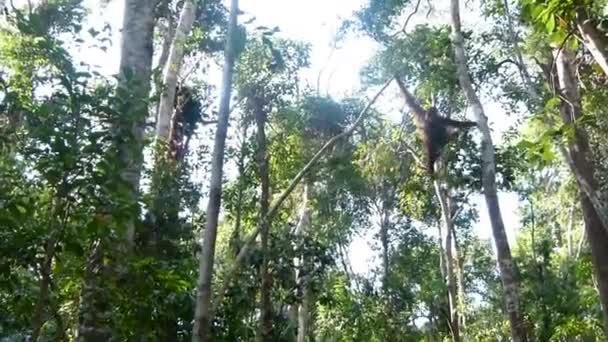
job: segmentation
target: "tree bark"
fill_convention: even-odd
[[[171,125],[171,115],[172,117],[178,75],[180,71],[184,55],[184,46],[187,38],[191,31],[195,15],[196,6],[194,0],[186,0],[182,8],[177,28],[171,46],[167,63],[164,67],[164,74],[158,114],[156,125],[156,137],[167,142],[169,138]]]
[[[267,117],[263,104],[253,99],[254,112],[257,129],[258,169],[260,180],[260,191],[261,189],[259,218],[260,226],[261,246],[263,255],[263,259],[260,268],[261,287],[260,318],[256,339],[261,342],[272,340],[273,330],[271,293],[272,289],[272,276],[269,271],[270,254],[269,245],[269,221],[264,219],[268,212],[269,206],[270,187],[269,170],[269,160],[265,128]]]
[[[608,76],[608,41],[606,38],[605,33],[599,30],[597,26],[597,21],[590,17],[587,13],[587,7],[579,1],[577,1],[575,12],[576,12],[576,19],[575,19],[577,27],[584,41],[585,46],[587,47],[591,54],[607,76]]]
[[[597,207],[590,196],[597,194],[598,184],[594,176],[594,167],[591,161],[591,153],[586,132],[580,127],[575,127],[574,139],[569,144],[565,152],[565,156],[572,171],[576,175],[581,193],[581,202],[587,235],[591,250],[604,319],[604,329],[608,333],[608,248],[608,232],[602,220]],[[577,84],[573,69],[573,56],[568,50],[554,51],[557,60],[556,65],[560,92],[563,98],[560,111],[564,123],[571,124],[582,115],[582,108]]]
[[[212,293],[212,282],[218,219],[221,203],[222,181],[225,143],[230,111],[230,101],[235,58],[235,49],[234,42],[236,35],[238,11],[238,0],[231,0],[230,18],[225,48],[225,62],[222,81],[222,89],[218,117],[218,121],[213,150],[208,205],[206,213],[206,226],[202,234],[203,242],[200,258],[199,275],[197,287],[197,297],[195,310],[192,342],[206,342],[211,340],[212,311],[211,307]]]
[[[527,334],[524,325],[521,310],[515,268],[507,238],[498,200],[495,171],[495,161],[494,148],[486,116],[482,105],[473,88],[468,68],[461,28],[459,0],[451,0],[451,11],[452,41],[454,48],[458,76],[461,87],[472,108],[475,118],[482,135],[482,149],[481,153],[482,165],[482,183],[497,252],[498,263],[502,282],[507,311],[511,325],[511,337],[514,342],[527,341]]]

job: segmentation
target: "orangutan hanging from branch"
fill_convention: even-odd
[[[458,121],[443,117],[439,115],[436,108],[432,106],[426,110],[421,107],[417,100],[407,89],[405,85],[399,77],[395,77],[397,83],[405,98],[407,104],[413,113],[414,117],[414,122],[426,150],[427,160],[427,170],[432,176],[434,173],[434,166],[435,162],[439,157],[444,146],[462,131],[472,127],[476,126],[476,123],[471,121]]]

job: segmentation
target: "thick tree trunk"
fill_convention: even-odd
[[[527,336],[523,321],[520,305],[517,280],[515,272],[515,268],[507,238],[498,200],[495,172],[495,161],[494,148],[486,116],[480,101],[473,88],[468,69],[461,27],[459,4],[459,0],[451,0],[452,41],[454,48],[459,80],[466,97],[472,108],[477,123],[482,135],[482,149],[481,153],[482,165],[482,183],[497,252],[498,263],[502,282],[507,311],[511,325],[511,337],[514,342],[527,341]]]
[[[587,6],[579,2],[576,6],[576,25],[584,41],[585,46],[588,48],[591,54],[607,76],[608,76],[608,41],[604,32],[603,32],[597,28],[598,22],[592,18],[587,13]]]
[[[608,332],[608,248],[608,232],[602,220],[597,207],[590,196],[597,195],[598,184],[594,176],[594,167],[591,161],[591,153],[586,133],[581,127],[575,127],[574,139],[570,143],[565,152],[565,156],[572,171],[576,176],[582,193],[581,200],[588,240],[591,247],[599,294],[604,316],[604,328]],[[571,124],[582,115],[582,110],[578,88],[573,70],[573,57],[570,52],[563,49],[554,52],[557,60],[556,65],[560,91],[561,95],[565,98],[561,105],[561,115],[564,123]]]
[[[148,110],[148,102],[152,64],[155,0],[125,0],[123,26],[121,42],[121,55],[118,94],[125,102],[118,108],[123,116],[115,125],[115,130],[120,139],[117,144],[122,171],[121,176],[130,186],[131,203],[136,206],[143,160],[143,137]],[[79,321],[77,341],[106,341],[112,338],[112,331],[109,325],[111,314],[111,308],[108,304],[108,294],[104,284],[108,281],[106,271],[108,267],[103,261],[105,243],[98,241],[93,248],[87,262],[79,312]],[[126,224],[126,233],[125,242],[130,246],[134,238],[136,214]],[[113,265],[115,271],[122,270],[121,265]]]
[[[172,117],[178,75],[180,71],[184,55],[184,46],[187,38],[191,31],[195,15],[195,1],[191,0],[186,0],[182,8],[178,24],[173,41],[171,45],[168,61],[164,67],[164,72],[162,88],[156,126],[156,137],[167,142],[169,138],[171,125],[171,115]]]
[[[192,342],[206,342],[211,340],[212,306],[212,282],[218,219],[221,203],[222,181],[225,143],[230,111],[230,102],[235,56],[234,40],[237,28],[238,6],[238,0],[231,0],[230,17],[225,49],[225,61],[222,82],[222,91],[220,102],[217,127],[212,156],[211,175],[209,191],[209,198],[206,216],[206,225],[202,235],[203,243],[200,257],[199,276],[197,287],[197,297],[195,310]]]
[[[126,96],[127,102],[123,109],[122,114],[129,117],[127,121],[131,126],[127,134],[131,135],[131,139],[122,139],[119,144],[120,158],[125,168],[122,176],[130,185],[134,204],[139,190],[139,184],[143,162],[143,136],[145,128],[145,122],[148,116],[148,100],[150,89],[150,84],[153,50],[154,14],[155,0],[126,0],[125,5],[121,45],[121,54],[119,90],[119,95]],[[132,243],[134,236],[134,223],[130,222],[127,232],[127,239]],[[124,130],[123,123],[119,123],[117,128],[118,132]]]
[[[438,201],[439,201],[442,215],[444,228],[440,234],[445,234],[445,244],[442,249],[443,249],[445,256],[445,268],[447,277],[446,282],[447,282],[450,317],[450,324],[452,336],[452,340],[455,342],[460,342],[460,321],[458,309],[458,300],[456,278],[454,270],[454,261],[452,251],[452,236],[451,232],[453,228],[453,222],[449,205],[448,194],[440,187],[439,182],[435,179],[434,184]]]
[[[269,271],[270,254],[269,245],[269,228],[270,222],[264,219],[268,212],[269,208],[270,185],[269,174],[269,160],[265,130],[266,118],[267,114],[262,103],[258,103],[254,100],[255,119],[257,127],[258,169],[260,180],[260,191],[261,189],[259,215],[261,244],[263,259],[260,269],[261,286],[260,319],[257,333],[256,340],[261,342],[272,340],[273,330],[271,293],[272,289],[272,276]]]

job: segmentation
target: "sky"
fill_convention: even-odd
[[[342,20],[350,17],[354,11],[360,8],[365,0],[240,0],[240,7],[245,13],[240,20],[256,16],[256,24],[280,28],[282,37],[301,40],[310,43],[312,47],[311,67],[303,73],[304,81],[315,87],[319,84],[321,92],[339,98],[356,93],[360,89],[359,71],[374,53],[377,47],[371,39],[362,37],[350,37],[341,43],[337,49],[332,48],[335,34]],[[116,74],[119,63],[120,34],[119,30],[122,25],[123,0],[112,0],[101,8],[98,0],[84,0],[92,10],[88,24],[100,29],[107,21],[113,29],[113,45],[105,52],[95,48],[84,47],[74,52],[76,57],[98,66],[104,74]],[[377,257],[370,247],[370,243],[374,243],[373,238],[374,231],[370,230],[368,234],[355,238],[349,249],[349,257],[354,273],[368,273],[377,263]],[[509,240],[513,242],[518,226],[518,203],[516,195],[501,193],[499,197]],[[495,141],[499,141],[501,132],[509,126],[509,119],[497,104],[486,101],[485,105],[494,134]],[[449,6],[446,0],[432,1],[436,9],[429,18],[419,15],[413,17],[409,27],[425,22],[448,24],[447,19]],[[475,226],[475,230],[480,238],[487,239],[491,238],[491,229],[484,201],[482,195],[473,195],[473,202],[477,204],[481,218]],[[462,16],[464,28],[485,24],[481,21],[481,16],[470,10],[462,8]],[[397,96],[383,95],[376,106],[396,108],[393,102]],[[394,112],[387,114],[394,120],[400,113]],[[219,81],[219,74],[212,76]],[[17,0],[17,4],[26,0]]]

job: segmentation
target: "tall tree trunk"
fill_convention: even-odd
[[[494,148],[486,116],[482,105],[473,88],[468,68],[461,28],[459,0],[451,0],[451,13],[452,37],[459,80],[463,91],[472,108],[475,118],[482,135],[482,149],[481,153],[482,165],[482,183],[497,252],[498,261],[506,305],[506,309],[511,323],[511,337],[514,342],[527,341],[527,336],[523,321],[520,305],[517,281],[515,271],[515,267],[508,242],[498,200],[495,172],[495,161]]]
[[[263,104],[254,99],[254,112],[257,129],[258,169],[260,180],[260,186],[261,190],[259,215],[261,244],[263,259],[260,269],[261,286],[260,319],[257,333],[256,340],[261,342],[272,340],[273,327],[271,294],[272,286],[272,276],[269,271],[270,254],[269,245],[269,228],[270,222],[264,219],[268,212],[269,208],[270,185],[269,174],[269,160],[265,130],[266,118],[267,114]]]
[[[597,26],[598,22],[592,18],[587,13],[588,7],[580,1],[576,1],[576,25],[584,41],[585,46],[588,48],[591,54],[607,76],[608,76],[608,41],[605,33],[600,30]]]
[[[597,193],[598,184],[594,176],[594,168],[586,132],[580,127],[575,127],[574,139],[569,144],[565,152],[565,156],[572,171],[576,175],[581,191],[581,201],[587,234],[591,249],[594,264],[601,304],[604,316],[604,328],[608,333],[608,248],[608,232],[591,197]],[[574,71],[573,56],[568,50],[554,51],[557,60],[556,64],[560,93],[564,99],[561,105],[561,115],[564,123],[571,124],[582,115],[582,108]]]
[[[169,138],[171,125],[171,118],[173,110],[178,75],[180,71],[184,55],[184,46],[187,38],[191,31],[195,15],[195,2],[192,0],[186,0],[182,8],[177,28],[171,46],[168,61],[164,67],[164,72],[162,88],[156,126],[156,135],[157,139],[163,139],[166,143]]]
[[[117,143],[122,177],[130,186],[130,198],[132,205],[136,206],[143,159],[143,136],[145,128],[145,121],[148,115],[148,104],[153,52],[154,8],[157,1],[149,0],[125,0],[123,26],[121,42],[121,55],[118,94],[124,101],[118,108],[122,116],[114,127],[119,138]],[[105,242],[97,241],[93,247],[86,266],[79,313],[77,341],[106,341],[111,339],[112,331],[109,325],[111,314],[111,307],[108,303],[109,297],[105,283],[109,281],[107,271],[103,260]],[[126,234],[124,241],[130,246],[134,240],[136,214],[126,224]],[[115,270],[122,269],[121,265],[114,265]]]
[[[297,335],[297,342],[306,342],[307,336],[309,329],[310,305],[311,295],[309,283],[310,279],[309,274],[310,270],[310,266],[304,252],[297,259],[298,272],[296,274],[296,281],[297,285],[299,302],[297,310],[297,320],[298,324]],[[302,242],[306,239],[306,233],[310,224],[311,216],[311,210],[309,202],[312,184],[307,180],[303,188],[301,203],[302,206],[298,223],[295,230],[295,234],[299,245],[302,246]]]
[[[445,265],[447,280],[448,295],[450,315],[450,324],[452,336],[452,340],[455,342],[460,342],[460,328],[459,323],[460,321],[458,309],[458,300],[456,278],[454,270],[454,261],[452,251],[452,236],[451,232],[453,228],[453,222],[449,205],[448,194],[440,187],[439,183],[436,179],[434,182],[437,198],[440,204],[444,229],[440,234],[445,234],[445,244],[442,248],[445,254]]]
[[[149,114],[148,107],[153,50],[154,12],[156,1],[150,0],[126,0],[125,5],[121,45],[121,58],[120,67],[119,94],[125,97],[127,101],[122,111],[122,115],[130,116],[127,121],[130,126],[128,129],[132,139],[122,139],[118,146],[121,161],[125,167],[122,176],[130,185],[134,204],[139,190],[139,184],[143,162],[143,136],[145,128],[145,122]],[[134,236],[134,222],[130,221],[127,231],[127,239],[132,243]],[[120,132],[126,128],[123,123],[119,123],[117,128]]]
[[[192,342],[206,342],[211,340],[212,306],[212,282],[218,219],[221,203],[222,181],[225,143],[230,111],[230,102],[235,56],[235,49],[234,42],[236,35],[238,11],[238,0],[231,0],[230,18],[225,48],[225,61],[222,80],[222,88],[218,116],[218,121],[212,156],[211,172],[208,207],[206,213],[206,226],[202,234],[203,242],[200,258],[199,275],[197,287],[197,297],[195,310]]]

